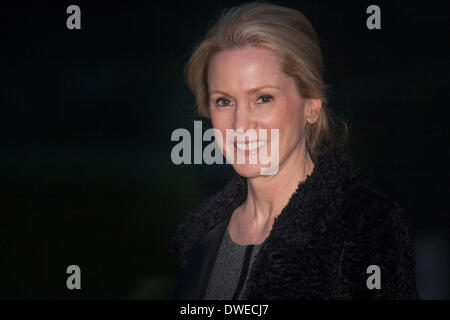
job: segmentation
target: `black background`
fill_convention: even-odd
[[[241,3],[237,1],[197,1],[182,3],[130,2],[114,3],[65,2],[53,3],[44,1],[25,3],[19,1],[12,4],[2,4],[0,12],[0,141],[1,145],[0,168],[1,205],[0,240],[0,298],[77,299],[169,299],[178,265],[166,252],[165,241],[170,231],[186,212],[203,199],[223,187],[233,172],[231,167],[199,165],[173,165],[169,153],[176,143],[170,141],[171,132],[178,127],[192,129],[195,118],[194,99],[184,83],[183,68],[192,49],[222,9]],[[442,1],[309,1],[274,1],[298,9],[308,17],[319,35],[326,65],[325,82],[330,85],[330,107],[351,124],[351,149],[356,163],[377,188],[399,202],[409,216],[411,236],[416,248],[418,289],[423,299],[450,299],[449,192],[448,110],[449,36],[448,12]],[[72,264],[80,265],[82,272],[82,290],[66,289],[66,267]],[[68,30],[66,9],[72,3],[81,7],[81,30]],[[368,30],[366,9],[372,3],[381,7],[381,30]]]

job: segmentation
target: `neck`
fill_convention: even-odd
[[[284,163],[280,165],[278,172],[274,175],[262,176],[247,179],[248,187],[248,194],[246,202],[244,204],[242,212],[248,219],[252,219],[256,225],[264,225],[272,222],[274,218],[280,214],[282,209],[286,206],[291,196],[296,190],[300,182],[304,181],[308,175],[314,170],[314,164],[305,148],[305,144],[303,143],[293,150]]]

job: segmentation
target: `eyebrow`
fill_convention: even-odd
[[[256,87],[251,89],[246,92],[249,94],[250,94],[254,93],[263,89],[269,88],[276,89],[280,90],[280,88],[276,86],[270,85],[261,85],[263,86]],[[217,93],[230,96],[230,95],[223,91],[217,90],[210,92],[210,95]]]

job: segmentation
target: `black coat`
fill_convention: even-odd
[[[316,162],[314,170],[298,188],[274,223],[270,234],[261,247],[252,268],[248,281],[246,295],[248,299],[418,299],[415,283],[415,269],[414,254],[408,231],[408,223],[401,208],[387,197],[368,186],[366,180],[353,165],[348,153],[341,148],[332,148]],[[186,215],[173,233],[169,241],[169,252],[181,260],[182,269],[178,277],[174,298],[179,299],[199,299],[203,298],[221,240],[233,211],[246,200],[247,192],[246,179],[236,174],[223,190],[207,199]],[[369,290],[366,283],[369,276],[366,269],[371,265],[379,266],[381,273],[381,289]]]

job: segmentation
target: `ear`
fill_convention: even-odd
[[[307,99],[306,103],[305,104],[305,120],[310,124],[311,124],[315,123],[318,119],[321,111],[322,105],[322,100],[320,99]]]

